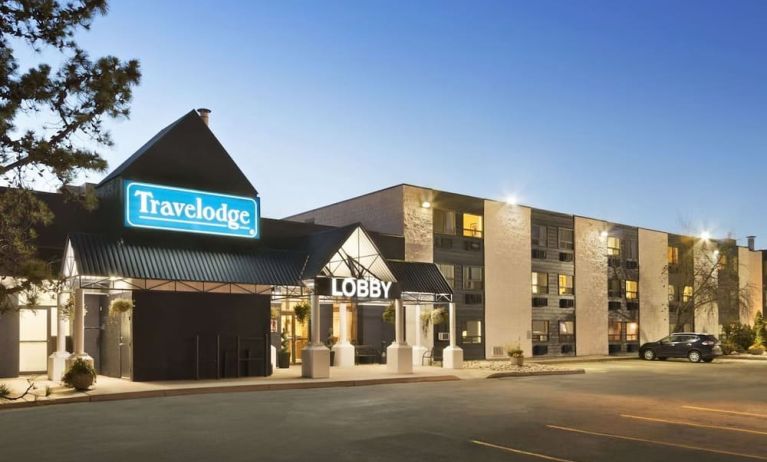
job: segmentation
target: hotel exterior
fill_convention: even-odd
[[[88,212],[59,193],[36,193],[55,213],[55,222],[39,230],[38,249],[53,264],[63,285],[41,287],[36,305],[19,296],[19,310],[0,314],[0,378],[44,372],[57,381],[69,361],[79,357],[93,362],[100,374],[139,381],[271,375],[276,363],[276,350],[286,350],[308,378],[329,377],[332,366],[349,368],[362,361],[385,362],[390,371],[404,373],[432,358],[448,368],[460,368],[464,359],[504,358],[508,347],[519,344],[528,356],[586,356],[637,352],[639,344],[666,336],[677,322],[672,308],[695,288],[696,280],[680,270],[687,262],[718,252],[717,285],[724,288],[748,289],[748,301],[723,297],[694,312],[683,329],[719,334],[722,325],[734,322],[751,323],[757,311],[763,311],[765,254],[753,246],[738,247],[733,240],[707,240],[403,184],[278,220],[260,217],[260,196],[207,126],[208,110],[192,111],[166,127],[96,185],[88,185],[99,199],[98,209]],[[122,313],[109,309],[115,299],[130,300],[134,307]],[[309,308],[308,321],[302,319],[297,308]]]

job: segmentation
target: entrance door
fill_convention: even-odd
[[[280,332],[285,332],[287,336],[290,345],[291,361],[294,365],[300,363],[301,359],[301,352],[309,341],[309,322],[299,323],[296,319],[293,311],[283,311],[281,314],[281,328]]]
[[[131,379],[132,377],[132,320],[133,310],[129,310],[129,311],[119,314],[120,324],[119,349],[120,355],[120,378]]]
[[[49,308],[22,308],[19,312],[20,327],[19,332],[19,371],[22,373],[39,373],[47,370],[48,344]]]

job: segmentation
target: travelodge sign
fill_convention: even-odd
[[[259,238],[259,199],[143,183],[128,180],[125,184],[125,225],[129,227],[144,228],[248,238]]]

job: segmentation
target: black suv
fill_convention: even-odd
[[[646,360],[674,358],[688,358],[690,362],[710,362],[716,357],[722,355],[722,351],[719,340],[714,335],[699,333],[675,333],[656,342],[649,342],[642,345],[639,350],[639,357]]]

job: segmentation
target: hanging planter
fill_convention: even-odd
[[[432,320],[432,312],[423,312],[420,314],[421,320],[421,327],[424,335],[428,335],[429,330],[431,326]]]
[[[433,325],[437,325],[444,324],[447,320],[447,311],[443,308],[438,308],[431,311],[430,315],[431,317],[431,321]]]
[[[309,304],[305,303],[298,303],[294,308],[295,317],[298,322],[302,324],[310,318],[310,312],[311,308]]]
[[[134,304],[131,299],[121,298],[117,298],[112,300],[110,304],[110,314],[121,314],[129,311],[134,308]]]
[[[388,305],[384,310],[382,314],[382,318],[384,322],[386,322],[390,324],[394,324],[395,322],[396,316],[395,309],[393,305]]]

